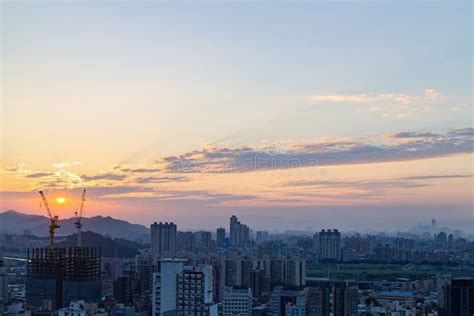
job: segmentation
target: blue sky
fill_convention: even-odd
[[[110,183],[86,183],[92,174],[106,174],[115,164],[152,167],[157,160],[211,148],[214,154],[224,148],[264,148],[272,142],[289,152],[303,144],[325,141],[377,145],[399,132],[430,132],[448,135],[452,130],[472,127],[472,4],[468,2],[366,2],[340,3],[318,2],[295,3],[283,2],[210,3],[132,2],[109,3],[92,1],[79,3],[28,2],[2,3],[2,164],[5,171],[24,163],[29,174],[50,173],[55,171],[54,163],[68,163],[76,169],[65,171],[83,178],[80,186],[115,186]],[[182,179],[170,184],[169,190],[192,190],[207,182],[206,189],[215,194],[265,195],[265,183],[251,191],[220,184],[237,180],[195,175],[184,188]],[[425,174],[435,175],[441,169],[446,173],[472,174],[472,154],[456,150],[448,154],[462,160],[442,160],[443,167],[424,170]],[[459,183],[446,182],[436,184],[438,189],[450,190],[457,187],[463,202],[461,206],[447,195],[442,202],[464,210],[460,220],[472,206],[467,188],[472,187],[472,178],[459,177]],[[28,182],[24,174],[5,172],[4,191],[28,192],[45,183]],[[401,162],[395,168],[400,176],[417,175],[415,166],[404,166]],[[298,181],[295,175],[271,175],[272,181]],[[389,173],[366,172],[365,177],[387,178]],[[29,207],[16,201],[5,202],[5,207]],[[365,176],[355,172],[347,176],[350,181]],[[57,179],[49,180],[58,181],[57,190],[71,188]],[[446,151],[436,147],[438,154],[429,158],[444,157]],[[413,208],[426,202],[413,199]],[[334,197],[330,204],[346,203]],[[200,200],[195,208],[203,210]]]

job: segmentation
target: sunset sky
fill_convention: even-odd
[[[472,94],[472,2],[434,2],[272,3],[119,2],[87,2],[62,3],[6,2],[2,4],[1,45],[1,163],[0,212],[10,209],[43,216],[37,191],[43,188],[60,218],[72,216],[79,203],[81,189],[87,188],[86,216],[105,215],[147,225],[154,221],[175,221],[181,230],[226,226],[232,213],[255,229],[318,229],[322,228],[394,230],[436,218],[439,222],[466,229],[474,227],[474,154],[474,139]],[[67,198],[63,205],[53,202],[58,195]]]

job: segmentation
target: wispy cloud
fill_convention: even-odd
[[[453,179],[457,179],[470,178],[474,177],[474,174],[459,174],[447,175],[444,174],[440,175],[424,175],[395,178],[372,180],[354,180],[350,181],[330,180],[304,180],[288,182],[283,184],[284,187],[303,187],[326,188],[332,189],[337,188],[364,189],[376,190],[398,188],[402,189],[405,188],[411,188],[424,187],[429,185],[429,183],[421,180]]]
[[[124,169],[123,171],[125,171],[133,173],[153,173],[160,172],[160,169],[158,168],[136,168],[134,169],[132,168],[128,170]]]
[[[403,93],[368,93],[352,94],[348,93],[338,94],[321,94],[308,96],[310,101],[316,103],[355,103],[367,105],[369,111],[375,113],[380,113],[384,117],[395,117],[402,118],[407,117],[419,112],[424,112],[430,110],[431,106],[447,99],[449,99],[440,92],[431,88],[427,88],[420,94],[414,95]]]
[[[189,181],[188,177],[181,176],[167,177],[169,176],[163,177],[159,177],[150,176],[146,177],[141,177],[134,179],[134,182],[143,184],[150,183],[163,183],[178,182],[182,182]]]
[[[90,181],[107,180],[120,181],[125,179],[126,177],[127,176],[123,174],[107,173],[101,173],[103,174],[89,175],[82,175],[81,178],[84,181]]]
[[[155,167],[137,167],[133,168],[128,166],[124,166],[119,164],[117,164],[112,167],[112,171],[119,171],[127,173],[153,173],[160,172],[160,169]]]
[[[432,101],[437,101],[441,100],[446,97],[438,91],[434,89],[425,89],[422,95],[411,95],[404,93],[378,93],[380,94],[373,93],[351,94],[348,93],[342,94],[311,95],[309,100],[316,102],[347,102],[366,103],[370,103],[386,101],[391,101],[396,102],[402,104],[412,104],[417,102]]]
[[[402,179],[409,180],[428,180],[447,179],[451,179],[470,178],[474,178],[474,175],[472,174],[453,174],[451,175],[433,175],[415,176],[405,177]]]
[[[218,204],[231,201],[245,201],[258,199],[259,197],[252,195],[221,193],[215,193],[204,190],[188,190],[184,189],[180,190],[172,189],[160,189],[148,187],[123,186],[117,187],[92,187],[90,191],[94,191],[95,194],[105,199],[136,199],[145,200],[168,201],[200,201],[210,205]]]
[[[359,181],[327,181],[309,180],[289,182],[283,186],[298,187],[328,188],[332,189],[339,188],[372,190],[376,189],[377,190],[397,188],[413,188],[427,186],[421,183],[417,183],[413,181],[398,179],[388,179],[386,180],[373,180],[369,181],[365,180]]]
[[[401,139],[408,138],[406,139],[417,138],[435,138],[440,137],[440,135],[427,131],[429,132],[402,132],[390,135],[390,137],[395,138]]]
[[[65,162],[53,163],[53,167],[57,169],[64,169],[64,168],[76,165],[80,165],[82,163],[78,161],[73,161],[75,162]]]
[[[263,170],[298,168],[328,165],[357,164],[413,160],[447,156],[464,153],[472,153],[474,149],[474,128],[454,129],[445,134],[430,132],[404,132],[393,134],[365,137],[324,139],[311,142],[284,147],[272,148],[249,147],[233,149],[215,147],[196,150],[177,156],[166,157],[161,163],[168,172],[175,173],[236,173]]]
[[[310,100],[316,102],[367,102],[376,98],[376,95],[370,94],[330,94],[328,95],[314,95],[310,96]]]
[[[51,177],[49,176],[54,175],[54,173],[48,172],[35,172],[33,173],[32,173],[24,175],[24,177],[29,178],[38,178]]]

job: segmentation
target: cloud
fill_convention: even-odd
[[[6,172],[15,172],[20,171],[18,167],[16,166],[7,166],[1,169],[3,170],[1,171]]]
[[[126,175],[121,174],[107,173],[101,173],[103,174],[91,175],[84,175],[80,176],[82,180],[87,181],[110,180],[119,181],[126,179]]]
[[[465,137],[463,136],[470,137],[474,137],[474,128],[472,127],[465,127],[467,128],[462,128],[456,129],[449,131],[448,135],[454,137]]]
[[[394,138],[432,138],[439,137],[439,135],[431,132],[401,132],[391,135],[390,136]]]
[[[127,173],[151,173],[160,172],[160,170],[161,169],[152,167],[148,168],[142,167],[134,168],[127,166],[125,166],[120,164],[116,164],[112,167],[112,171],[119,171]]]
[[[376,106],[372,106],[371,108],[370,106],[370,111],[373,112],[379,112],[383,110],[381,108]]]
[[[7,166],[0,169],[3,172],[9,173],[12,172],[24,172],[25,170],[26,163],[19,163],[15,166]]]
[[[130,186],[124,185],[126,186],[123,185],[119,186],[89,186],[88,189],[88,194],[92,194],[97,196],[101,196],[121,194],[131,193],[138,192],[154,192],[154,188],[144,187]]]
[[[89,189],[94,192],[98,189],[102,198],[127,199],[138,200],[167,201],[192,201],[196,202],[199,201],[209,205],[218,204],[231,201],[240,201],[255,200],[259,198],[253,195],[245,195],[222,193],[214,193],[203,190],[176,190],[145,188],[139,188],[131,186],[133,187],[123,187],[119,190],[115,189],[118,187],[96,188]]]
[[[425,89],[424,92],[424,98],[427,100],[439,100],[444,98],[444,96],[438,91],[434,89]]]
[[[49,176],[54,175],[54,173],[48,172],[34,172],[36,173],[32,173],[24,175],[24,177],[29,178],[38,178],[51,177]]]
[[[420,184],[413,181],[404,180],[398,179],[390,179],[386,180],[354,181],[320,181],[316,180],[300,181],[296,181],[290,182],[285,184],[285,186],[296,187],[304,187],[327,188],[331,189],[336,188],[361,189],[378,190],[382,189],[397,188],[413,188],[427,186],[424,184]]]
[[[239,173],[253,171],[312,167],[317,166],[351,164],[362,164],[414,160],[448,156],[457,154],[472,153],[474,149],[474,128],[453,129],[444,135],[431,132],[404,132],[393,134],[366,137],[321,139],[317,141],[290,146],[286,148],[275,146],[271,148],[249,147],[232,149],[215,147],[196,150],[177,156],[167,157],[160,162],[165,170],[172,173]]]
[[[405,177],[402,179],[411,180],[422,180],[441,179],[446,179],[465,178],[473,178],[474,176],[473,174],[455,174],[453,175],[435,175],[415,176]]]
[[[472,174],[455,174],[453,175],[425,175],[386,179],[366,180],[302,180],[283,183],[280,187],[285,191],[282,196],[306,198],[318,198],[334,200],[334,199],[341,200],[364,199],[379,200],[384,198],[389,191],[400,189],[409,189],[427,187],[433,185],[429,180],[443,179],[470,178],[474,177]],[[297,189],[297,192],[292,192],[288,193],[288,188],[292,188]]]
[[[314,95],[310,96],[310,100],[316,102],[367,102],[370,100],[374,99],[375,95],[367,94],[332,94],[328,95]]]
[[[82,163],[78,161],[74,161],[76,162],[67,162],[53,163],[53,167],[57,169],[63,169],[70,166],[75,165],[79,165]]]
[[[385,118],[392,117],[401,118],[410,117],[416,113],[429,111],[432,105],[437,104],[448,99],[440,92],[431,88],[429,88],[424,90],[421,94],[415,95],[403,93],[384,93],[336,94],[314,95],[309,96],[309,100],[315,103],[354,103],[368,105],[368,110],[372,113],[380,113],[381,116]]]
[[[411,176],[398,178],[373,180],[344,181],[334,180],[305,180],[288,182],[282,185],[288,187],[305,187],[328,188],[341,188],[364,189],[378,189],[401,188],[411,188],[424,187],[430,185],[427,183],[419,181],[422,180],[451,179],[462,178],[470,178],[474,177],[474,174],[459,174],[447,175],[444,174],[440,175],[429,175]]]
[[[382,93],[378,94],[374,93],[350,94],[338,94],[316,95],[312,95],[308,98],[314,102],[322,102],[345,103],[351,102],[352,103],[370,103],[388,101],[394,102],[407,105],[417,102],[436,101],[446,98],[440,92],[434,89],[424,89],[422,96],[416,95],[411,95],[403,93]]]
[[[134,179],[134,182],[142,184],[149,183],[161,183],[178,182],[182,182],[189,181],[188,177],[181,176],[167,177],[156,177],[151,176],[147,177],[141,177]]]
[[[137,168],[133,169],[125,169],[129,172],[134,173],[153,173],[158,172],[161,170],[158,168]],[[124,168],[123,171],[125,170]]]

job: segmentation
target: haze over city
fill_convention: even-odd
[[[282,230],[333,227],[355,231],[405,229],[437,218],[439,224],[472,232],[473,222],[472,4],[468,2],[444,3],[301,3],[297,4],[229,3],[217,6],[209,3],[99,2],[52,3],[10,2],[2,3],[1,57],[2,71],[2,139],[0,211],[12,209],[23,213],[45,215],[39,204],[38,190],[45,190],[50,198],[64,197],[63,203],[51,202],[60,218],[72,217],[79,204],[82,188],[88,188],[86,216],[106,215],[146,225],[156,221],[172,221],[189,230],[208,229],[224,225],[233,213],[256,229]]]

